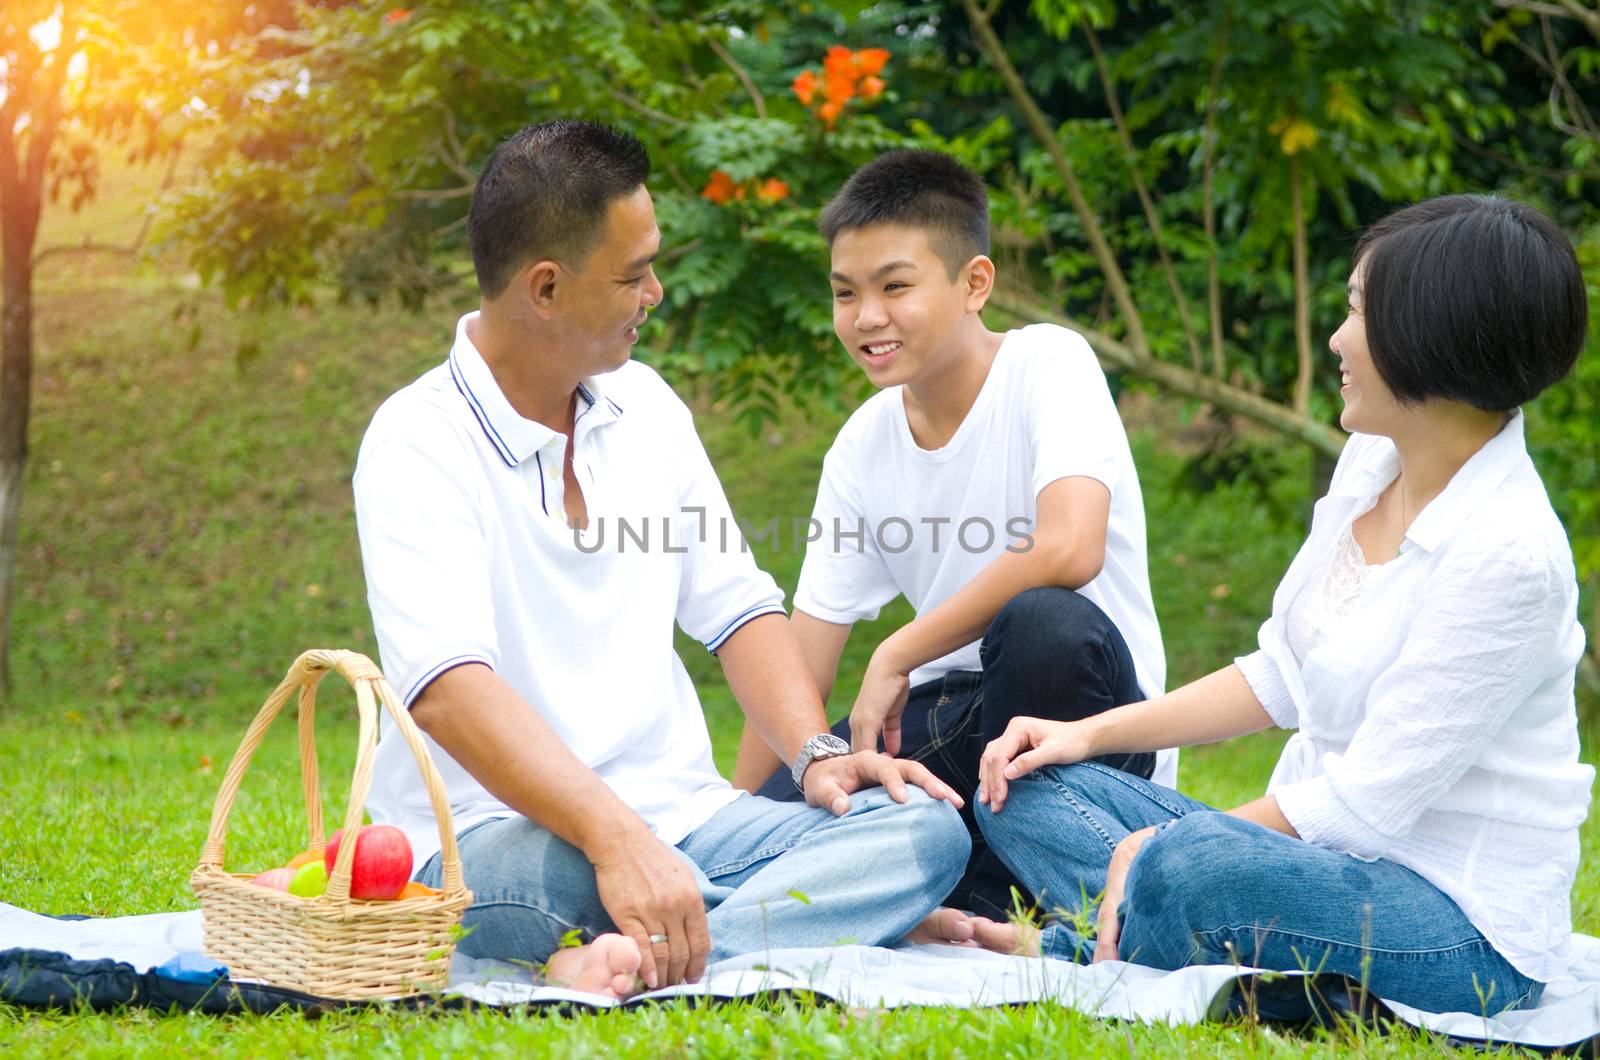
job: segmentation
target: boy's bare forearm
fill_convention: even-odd
[[[1025,550],[1002,552],[952,596],[895,633],[880,646],[882,660],[904,673],[982,638],[998,612],[1014,597],[1029,589],[1052,585],[1077,590],[1094,579],[1103,567],[1111,496],[1101,481],[1075,475],[1049,483],[1038,495],[1038,524]]]
[[[877,650],[883,660],[903,674],[980,639],[1001,609],[1015,596],[1028,589],[1048,584],[1049,563],[1043,555],[1007,552],[999,556],[944,602],[908,623],[884,640]]]
[[[779,769],[786,766],[766,742],[757,728],[747,719],[744,724],[732,779],[733,786],[753,794]]]
[[[790,628],[799,644],[803,656],[814,680],[822,702],[826,704],[836,680],[839,663],[852,626],[823,620],[796,608],[790,619]]]

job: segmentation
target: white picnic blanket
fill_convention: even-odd
[[[969,1007],[1051,1001],[1100,1017],[1179,1024],[1203,1022],[1219,994],[1254,969],[1203,965],[1171,972],[1120,962],[1082,966],[1055,960],[1003,956],[967,948],[923,944],[892,949],[851,945],[770,951],[719,962],[709,967],[701,983],[643,994],[645,1000],[681,996],[740,997],[776,990],[805,990],[857,1008],[947,1005]],[[1428,1013],[1390,1001],[1389,1007],[1406,1022],[1458,1038],[1551,1047],[1572,1045],[1600,1034],[1600,938],[1574,934],[1572,978],[1550,984],[1538,1008],[1490,1017],[1467,1013]],[[126,962],[143,971],[161,965],[181,951],[199,951],[203,938],[199,911],[69,921],[58,920],[0,903],[0,950],[18,947],[64,952],[78,959],[106,958]],[[620,1004],[606,997],[537,984],[526,969],[457,955],[453,958],[451,992],[490,1006],[569,1001],[604,1008]]]

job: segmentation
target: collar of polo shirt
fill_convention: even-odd
[[[468,336],[467,325],[477,314],[465,315],[458,324],[456,338],[448,359],[451,378],[471,409],[480,427],[508,467],[516,467],[561,435],[542,423],[523,417],[513,408],[496,381],[491,370]],[[578,388],[580,407],[575,418],[574,447],[579,446],[588,432],[623,415],[622,407],[606,396],[600,378],[591,376],[580,382]]]

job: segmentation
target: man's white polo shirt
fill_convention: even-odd
[[[584,495],[590,525],[580,536],[566,526],[562,470],[566,437],[515,412],[466,334],[471,315],[460,320],[449,359],[385,401],[363,438],[354,479],[356,511],[369,600],[385,676],[408,706],[437,675],[466,662],[486,663],[664,840],[674,844],[739,795],[715,770],[706,724],[694,688],[672,645],[674,621],[713,652],[743,624],[760,615],[783,612],[781,592],[747,552],[687,408],[651,368],[636,362],[581,384],[574,433],[574,469]],[[410,752],[386,718],[368,805],[374,820],[394,824],[409,834],[418,869],[440,846],[434,816]],[[513,813],[431,740],[425,742],[446,783],[455,829]]]

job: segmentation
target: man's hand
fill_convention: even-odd
[[[876,752],[881,734],[884,750],[891,756],[898,754],[901,743],[901,718],[907,702],[910,685],[909,672],[894,664],[881,646],[870,659],[850,715],[852,750],[859,752]]]
[[[650,989],[700,980],[711,945],[703,900],[694,874],[678,855],[643,827],[631,830],[591,858],[594,866],[598,896],[620,932],[636,940],[642,958],[640,974]],[[665,941],[651,942],[651,936],[665,936]]]
[[[850,793],[882,785],[897,802],[907,802],[907,784],[914,784],[934,798],[944,800],[959,808],[965,804],[961,796],[938,779],[925,767],[917,762],[893,758],[875,751],[866,751],[814,761],[807,768],[803,777],[805,801],[812,806],[827,809],[838,817],[850,810]]]
[[[977,800],[997,814],[1002,809],[1008,790],[1008,782],[1044,765],[1075,763],[1094,756],[1089,725],[1085,722],[1059,722],[1027,717],[1017,717],[1012,719],[1001,736],[990,742],[980,758]]]
[[[1098,918],[1097,941],[1094,957],[1095,962],[1118,959],[1118,944],[1121,927],[1117,911],[1123,899],[1127,876],[1134,859],[1145,841],[1156,832],[1156,828],[1152,826],[1130,833],[1114,849],[1108,868],[1106,889],[1101,901]]]

